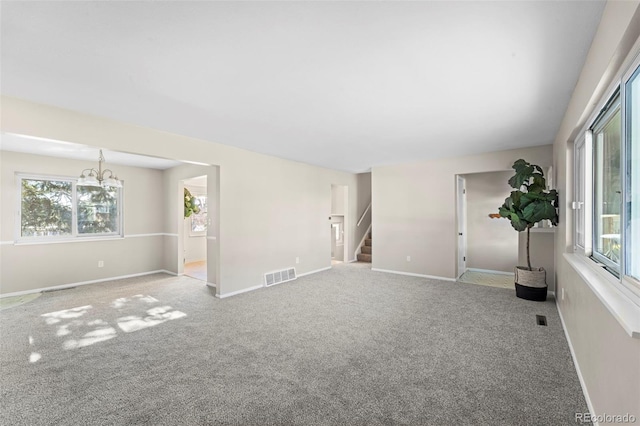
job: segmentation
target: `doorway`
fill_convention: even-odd
[[[184,230],[183,235],[183,252],[184,274],[196,279],[207,282],[207,229],[208,225],[207,206],[208,202],[207,197],[207,175],[186,179],[182,181],[184,188],[185,205],[190,204],[191,208],[185,207],[185,215],[183,223]]]
[[[460,278],[464,274],[467,269],[466,264],[466,254],[467,246],[466,233],[467,215],[466,196],[466,179],[460,175],[456,176],[457,212],[457,278]]]
[[[348,252],[348,242],[345,236],[345,229],[348,229],[347,223],[348,221],[348,187],[344,185],[331,184],[331,205],[330,228],[331,254],[331,261],[332,265],[349,261]]]
[[[518,261],[518,233],[513,230],[509,221],[491,216],[497,212],[512,189],[508,182],[514,171],[505,170],[474,173],[457,176],[457,204],[458,226],[458,240],[458,279],[464,282],[482,283],[489,282],[489,286],[495,283],[502,285],[503,281],[513,276],[513,269]]]

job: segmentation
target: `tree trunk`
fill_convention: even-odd
[[[527,262],[529,271],[532,271],[532,268],[530,260],[530,248],[529,250],[530,242],[530,227],[527,227],[527,239],[526,246]]]

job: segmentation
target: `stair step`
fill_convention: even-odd
[[[361,252],[364,254],[372,254],[372,246],[362,246],[361,248]]]
[[[372,239],[365,239],[365,246],[372,246]]]
[[[372,255],[370,254],[361,254],[363,253],[357,255],[357,257],[358,261],[363,262],[367,262],[371,263],[372,259]]]

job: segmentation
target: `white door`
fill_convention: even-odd
[[[458,269],[457,274],[458,279],[466,270],[466,182],[464,178],[460,176],[456,176],[457,180],[456,184],[457,190],[457,260]]]

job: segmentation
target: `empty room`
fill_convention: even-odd
[[[0,424],[15,425],[547,425],[640,423],[640,1],[33,1],[2,1],[0,7]]]

